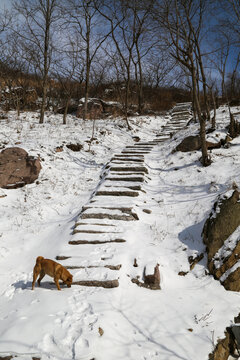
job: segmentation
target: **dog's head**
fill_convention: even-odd
[[[73,276],[70,274],[66,280],[65,281],[65,282],[68,288],[69,287],[70,288],[72,284]]]
[[[63,277],[63,281],[67,286],[68,287],[70,288],[72,284],[73,276],[68,272],[66,272]]]

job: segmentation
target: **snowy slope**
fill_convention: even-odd
[[[49,113],[45,124],[39,126],[36,113],[21,114],[19,120],[13,111],[7,121],[1,120],[0,142],[12,147],[16,143],[33,155],[39,155],[42,160],[42,168],[38,184],[32,184],[20,189],[10,190],[0,189],[0,289],[0,355],[11,353],[22,354],[19,359],[27,359],[39,355],[43,359],[122,360],[126,359],[133,360],[206,359],[219,337],[223,337],[225,329],[239,312],[239,293],[228,292],[206,272],[206,257],[190,272],[188,257],[205,252],[201,237],[202,226],[218,194],[228,191],[234,181],[238,183],[240,168],[239,150],[240,138],[233,139],[231,148],[213,150],[211,155],[213,162],[210,167],[202,168],[199,162],[200,152],[186,153],[171,153],[184,136],[197,133],[197,125],[192,125],[174,135],[172,139],[155,146],[145,157],[148,173],[143,192],[134,200],[134,209],[140,221],[125,222],[120,230],[126,242],[115,245],[107,243],[93,248],[89,245],[82,249],[81,260],[84,267],[91,260],[99,264],[99,259],[104,255],[108,262],[123,265],[118,273],[120,287],[109,289],[73,285],[70,289],[63,286],[62,292],[58,291],[50,278],[44,278],[41,287],[31,291],[32,271],[36,257],[40,255],[54,259],[56,255],[66,253],[68,241],[74,238],[72,231],[81,210],[89,201],[99,184],[99,178],[105,170],[105,165],[114,154],[118,153],[128,145],[135,144],[131,136],[139,136],[142,141],[152,141],[170,118],[152,117],[132,118],[133,130],[129,133],[121,120],[96,122],[96,139],[89,150],[88,141],[92,135],[91,124],[69,116],[68,125],[62,125],[60,116]],[[131,282],[131,278],[141,276],[145,265],[154,267],[156,263],[160,264],[161,290],[155,291],[139,287]],[[229,120],[226,108],[221,107],[218,111],[219,134],[223,132]],[[63,152],[56,152],[55,147],[70,143],[82,143],[85,147],[79,152],[73,152],[65,146]],[[82,278],[94,276],[105,276],[104,270],[84,269],[77,274]],[[135,257],[139,267],[132,267]],[[187,272],[186,276],[179,276],[178,272]]]

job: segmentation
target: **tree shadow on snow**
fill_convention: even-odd
[[[205,251],[206,250],[202,237],[202,230],[205,222],[204,218],[202,221],[196,224],[190,226],[186,228],[178,234],[178,237],[181,242],[185,245],[186,245],[188,249],[196,251],[200,253]]]

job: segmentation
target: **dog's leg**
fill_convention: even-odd
[[[43,278],[45,275],[45,274],[44,270],[41,270],[40,275],[38,280],[38,284],[40,287],[40,283]]]
[[[32,286],[32,290],[34,290],[35,284],[35,283],[40,272],[40,270],[39,266],[36,265],[33,270],[33,279]]]
[[[55,275],[54,277],[54,281],[59,291],[60,290],[61,290],[59,283],[59,277]]]

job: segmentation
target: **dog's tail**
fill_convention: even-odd
[[[38,265],[44,258],[45,257],[39,256],[36,258],[36,265]]]

